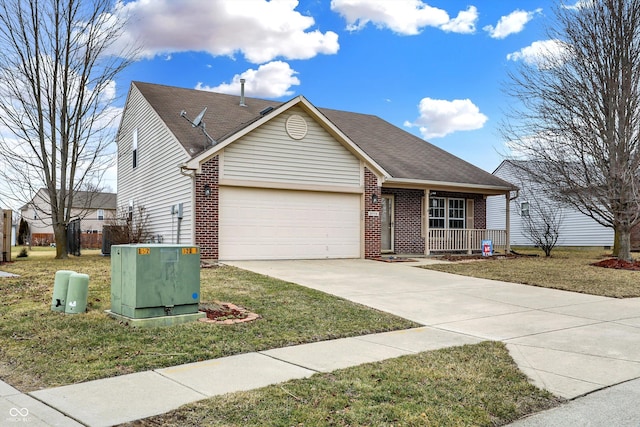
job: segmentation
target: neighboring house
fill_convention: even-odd
[[[613,229],[600,224],[591,218],[581,213],[574,208],[568,206],[561,208],[562,219],[557,246],[592,246],[613,247],[614,233]],[[510,210],[510,245],[525,246],[531,245],[531,241],[527,238],[527,234],[523,227],[522,215],[534,214],[535,209],[529,209],[533,203],[551,203],[541,190],[535,191],[530,196],[525,190],[519,193],[513,192]],[[535,184],[523,177],[527,175],[518,170],[514,160],[504,160],[492,174],[523,188],[535,188]],[[506,214],[504,200],[500,197],[488,197],[487,202],[487,227],[504,228]],[[521,180],[527,180],[521,184]]]
[[[423,255],[438,251],[479,251],[482,239],[489,237],[498,243],[506,244],[505,223],[501,224],[502,231],[485,230],[485,198],[490,195],[501,195],[506,202],[512,185],[372,115],[317,108],[302,96],[283,102],[244,97],[244,87],[238,96],[138,82],[132,82],[118,134],[118,206],[134,212],[143,208],[155,242],[200,245],[202,259],[250,259],[376,258],[386,253]],[[195,128],[186,118],[201,123]],[[195,118],[206,107],[206,115]]]
[[[110,218],[114,218],[116,214],[116,194],[112,193],[79,191],[75,193],[71,213],[71,219],[81,219],[82,247],[101,247],[102,228]],[[21,216],[29,225],[32,245],[49,245],[55,241],[50,212],[48,192],[42,187],[31,200],[20,209]]]

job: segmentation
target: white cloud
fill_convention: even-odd
[[[543,9],[537,9],[534,11],[529,11],[517,10],[505,16],[502,16],[495,27],[491,25],[487,25],[483,29],[489,33],[490,37],[498,39],[502,39],[512,34],[518,33],[522,31],[527,23],[534,18],[535,15],[541,13]]]
[[[440,27],[443,31],[458,33],[471,33],[475,32],[475,25],[478,19],[478,13],[477,8],[473,6],[469,6],[467,10],[459,12],[457,17],[444,24]]]
[[[568,48],[559,40],[553,39],[541,41],[535,41],[530,45],[517,51],[507,55],[507,60],[516,61],[523,61],[530,65],[534,65],[541,69],[550,68],[561,64],[568,53]]]
[[[361,30],[370,22],[379,28],[387,28],[397,33],[405,35],[416,35],[425,27],[435,27],[446,31],[462,33],[471,33],[475,31],[475,23],[478,18],[477,9],[470,5],[466,11],[461,11],[455,19],[451,19],[445,10],[433,7],[419,0],[376,1],[366,0],[332,0],[331,9],[341,15],[347,22],[347,29],[351,31]]]
[[[199,82],[195,89],[230,94],[236,94],[240,93],[240,79],[244,78],[246,80],[245,87],[245,94],[252,97],[271,98],[278,98],[284,96],[291,96],[295,92],[290,89],[295,85],[300,85],[300,80],[294,76],[298,73],[290,68],[289,64],[279,61],[275,61],[260,66],[257,70],[251,69],[233,77],[231,83],[224,83],[215,87],[206,86]]]
[[[577,10],[593,6],[594,0],[579,0],[573,5],[562,5],[563,8],[571,10]]]
[[[420,117],[413,123],[409,122],[405,122],[405,126],[412,127],[419,127],[422,135],[425,139],[429,139],[443,137],[454,132],[480,129],[488,119],[470,99],[448,101],[428,98],[424,98],[420,101],[419,108]]]
[[[256,64],[268,62],[277,57],[292,59],[308,59],[320,54],[335,54],[339,50],[338,35],[333,31],[322,32],[310,29],[315,25],[314,19],[295,10],[298,5],[298,0],[267,1],[263,0],[219,0],[213,1],[135,0],[126,4],[118,3],[118,13],[129,18],[123,43],[143,45],[142,56],[149,57],[187,51],[203,51],[215,56],[232,56],[240,52],[249,61]]]

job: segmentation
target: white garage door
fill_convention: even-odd
[[[219,256],[220,260],[265,259],[311,259],[334,258],[360,258],[360,194],[325,193],[231,187],[221,187],[220,192],[219,209]]]

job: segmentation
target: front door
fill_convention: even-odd
[[[382,195],[381,204],[381,252],[394,252],[394,234],[393,230],[394,226],[394,200],[393,195]]]

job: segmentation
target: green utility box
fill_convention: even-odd
[[[200,252],[198,246],[186,245],[140,244],[136,245],[112,245],[111,250],[111,313],[131,319],[140,319],[167,316],[176,316],[198,313],[198,306],[200,299]]]

